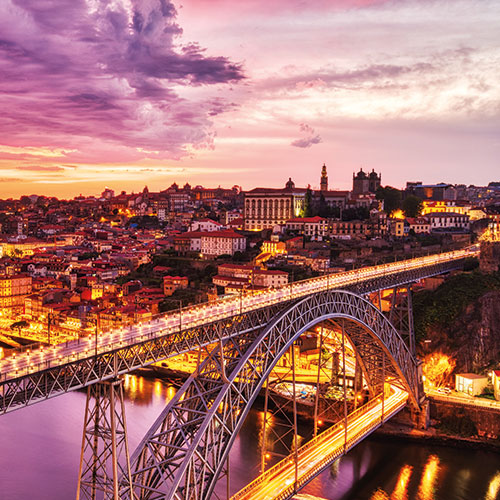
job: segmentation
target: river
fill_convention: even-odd
[[[500,500],[500,456],[494,453],[465,449],[440,447],[382,440],[378,438],[366,440],[320,475],[302,490],[300,497],[304,499],[349,500]],[[85,399],[84,392],[73,392],[0,417],[0,500],[70,500],[75,498]],[[166,381],[129,375],[126,379],[126,406],[130,446],[133,450],[166,403],[175,393],[175,388]],[[231,451],[230,464],[232,494],[256,476],[260,460],[259,447],[262,436],[260,428],[263,413],[256,409],[251,411]],[[301,428],[300,432],[306,435],[309,429]],[[225,491],[225,485],[220,485],[221,491]]]

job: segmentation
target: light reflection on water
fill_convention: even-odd
[[[299,497],[311,500],[500,500],[500,457],[496,454],[472,450],[434,447],[394,441],[386,442],[377,439],[363,442],[306,486]],[[85,398],[84,392],[74,392],[0,417],[0,500],[67,500],[75,497]],[[169,400],[175,395],[176,388],[164,380],[128,375],[124,381],[130,447],[132,451]],[[256,409],[251,411],[233,445],[230,462],[232,493],[236,492],[256,476],[260,467],[260,448],[263,439],[262,428],[263,412]],[[266,437],[267,448],[280,453],[283,447],[272,433],[280,429],[279,421],[272,416]],[[312,429],[307,427],[299,429],[302,436],[310,436]],[[270,455],[268,467],[280,458]],[[225,493],[225,481],[220,490]]]
[[[437,475],[439,471],[439,459],[436,455],[431,455],[428,459],[424,469],[419,487],[418,494],[418,500],[433,500],[437,478]]]
[[[391,496],[391,500],[408,500],[408,490],[409,482],[412,472],[413,467],[409,465],[404,465],[401,469],[397,481],[396,486]]]

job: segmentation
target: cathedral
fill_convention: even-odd
[[[364,172],[362,168],[357,174],[353,174],[353,188],[352,190],[353,194],[362,194],[375,193],[381,184],[381,174],[377,174],[374,169],[368,174]]]

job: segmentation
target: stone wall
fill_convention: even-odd
[[[482,242],[480,248],[481,251],[480,256],[480,270],[485,273],[496,272],[500,270],[500,242]]]
[[[467,427],[472,429],[471,422],[474,426],[478,436],[497,440],[500,436],[500,411],[481,407],[475,407],[471,405],[462,405],[458,403],[447,403],[440,401],[430,400],[430,410],[431,422],[433,426],[435,425],[438,429],[448,422],[455,422],[459,427],[460,423],[465,424],[463,435],[467,438]],[[472,432],[470,436],[475,435]]]

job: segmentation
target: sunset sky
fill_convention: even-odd
[[[0,198],[36,193],[68,198],[80,194],[98,194],[107,186],[119,190],[165,189],[173,182],[231,187],[282,186],[291,175],[297,185],[317,187],[322,163],[327,164],[331,188],[351,188],[352,173],[361,167],[382,172],[382,184],[402,187],[409,180],[483,185],[500,178],[500,1],[492,0],[178,0],[0,0]]]

